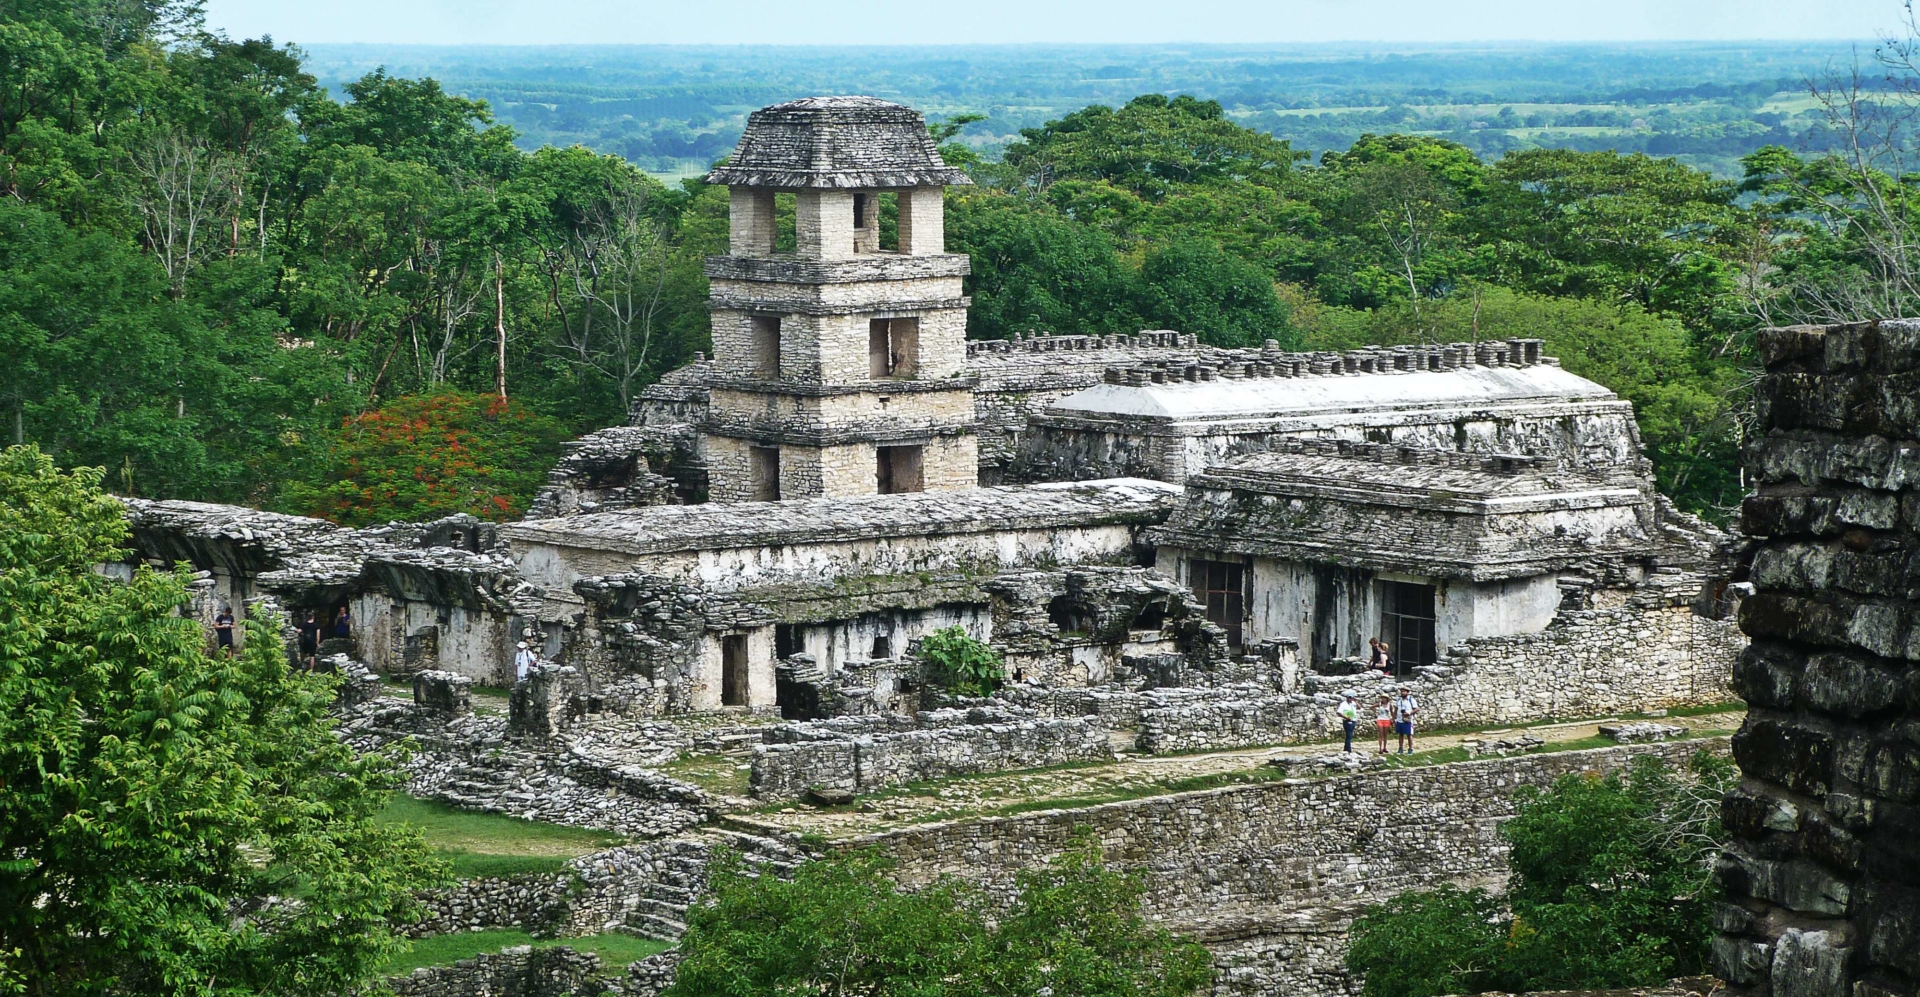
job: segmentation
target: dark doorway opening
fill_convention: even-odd
[[[800,628],[794,624],[777,624],[775,628],[775,659],[783,660],[804,650],[804,644],[800,635]]]
[[[1244,647],[1244,564],[1236,562],[1193,559],[1188,562],[1190,588],[1196,599],[1205,605],[1208,620],[1220,626],[1227,632],[1229,647],[1237,651]]]
[[[1389,643],[1397,672],[1404,673],[1407,669],[1433,664],[1435,660],[1435,619],[1436,591],[1433,586],[1384,580],[1381,584],[1382,615],[1381,638]]]
[[[721,701],[723,706],[748,706],[748,648],[746,635],[727,635],[722,637],[722,662]]]

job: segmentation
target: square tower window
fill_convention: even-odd
[[[876,468],[877,490],[879,494],[894,494],[924,491],[923,460],[923,446],[910,446],[883,446],[876,448]]]
[[[752,355],[752,376],[765,379],[778,379],[781,375],[781,317],[756,315],[751,317]]]
[[[780,456],[778,448],[754,446],[749,448],[749,469],[753,501],[777,501],[781,499],[780,480]]]
[[[918,318],[908,317],[885,319],[871,319],[869,331],[869,353],[870,379],[895,379],[912,378],[917,374],[919,338]]]

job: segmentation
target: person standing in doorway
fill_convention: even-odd
[[[351,637],[351,616],[349,607],[343,605],[334,616],[332,631],[332,637],[339,639],[345,639]]]
[[[1353,740],[1356,729],[1359,712],[1354,695],[1350,693],[1344,696],[1343,701],[1337,709],[1337,713],[1341,720],[1344,737],[1344,751],[1350,754],[1353,750]]]
[[[1399,697],[1394,704],[1394,710],[1399,754],[1412,754],[1414,750],[1414,724],[1419,705],[1409,686],[1403,685],[1399,689]]]
[[[230,607],[222,607],[216,616],[214,622],[217,650],[224,655],[230,656],[234,649],[234,630],[235,620],[234,615]]]
[[[299,655],[305,661],[307,670],[312,671],[317,667],[317,649],[321,627],[315,611],[309,610],[302,621],[297,626]]]
[[[1391,666],[1390,646],[1380,638],[1376,636],[1369,639],[1370,651],[1369,665],[1372,669],[1389,673]]]
[[[1376,726],[1379,754],[1384,755],[1389,753],[1389,737],[1393,722],[1394,705],[1391,697],[1384,691],[1377,696],[1376,711]]]
[[[527,641],[520,641],[517,646],[515,660],[516,682],[525,680],[530,672],[531,668],[537,663],[537,656]]]

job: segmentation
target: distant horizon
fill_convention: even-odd
[[[1114,44],[1232,45],[1572,43],[1801,42],[1867,41],[1905,26],[1905,11],[1899,0],[1832,0],[1815,6],[1794,0],[1617,0],[1604,8],[1505,0],[1195,0],[1175,10],[1143,0],[978,0],[961,12],[935,5],[906,5],[884,10],[849,0],[737,0],[722,11],[697,5],[636,0],[420,0],[398,5],[380,0],[338,0],[323,7],[270,0],[207,0],[207,25],[235,36],[270,35],[303,44],[493,45],[511,47],[576,45],[855,46]]]
[[[1787,38],[1710,38],[1623,40],[1512,39],[1499,38],[1426,41],[1348,39],[1313,41],[1241,42],[1193,41],[1129,42],[1064,42],[1050,41],[990,42],[533,42],[303,41],[275,36],[275,40],[307,47],[530,49],[736,49],[831,50],[899,48],[928,49],[1046,49],[1050,48],[1125,49],[1197,48],[1254,51],[1296,48],[1455,49],[1482,46],[1515,47],[1547,46],[1564,47],[1637,47],[1730,46],[1811,46],[1835,44],[1877,45],[1883,40],[1877,37]]]

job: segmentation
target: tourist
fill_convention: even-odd
[[[1371,651],[1369,664],[1372,669],[1388,673],[1391,667],[1390,646],[1376,636],[1369,639]]]
[[[351,616],[349,607],[342,606],[337,612],[334,618],[332,632],[333,638],[345,639],[351,637]]]
[[[214,626],[217,648],[222,654],[231,655],[234,648],[234,628],[235,620],[234,615],[230,607],[223,606],[215,617]]]
[[[1396,732],[1399,736],[1399,753],[1412,754],[1414,750],[1414,724],[1419,705],[1409,686],[1403,685],[1399,689],[1399,697],[1394,704],[1394,714],[1396,722]]]
[[[1376,712],[1376,723],[1379,753],[1383,755],[1389,754],[1389,737],[1393,722],[1393,699],[1383,690],[1377,697]]]
[[[515,658],[516,682],[526,680],[531,669],[537,662],[537,656],[530,646],[528,642],[523,640],[517,644],[517,650]]]
[[[1354,694],[1348,693],[1336,711],[1341,719],[1344,737],[1344,751],[1350,754],[1353,750],[1353,740],[1356,729],[1359,713]]]
[[[301,658],[305,660],[307,669],[311,671],[317,668],[317,649],[321,627],[315,611],[309,610],[304,620],[297,625],[298,637],[298,649]]]

